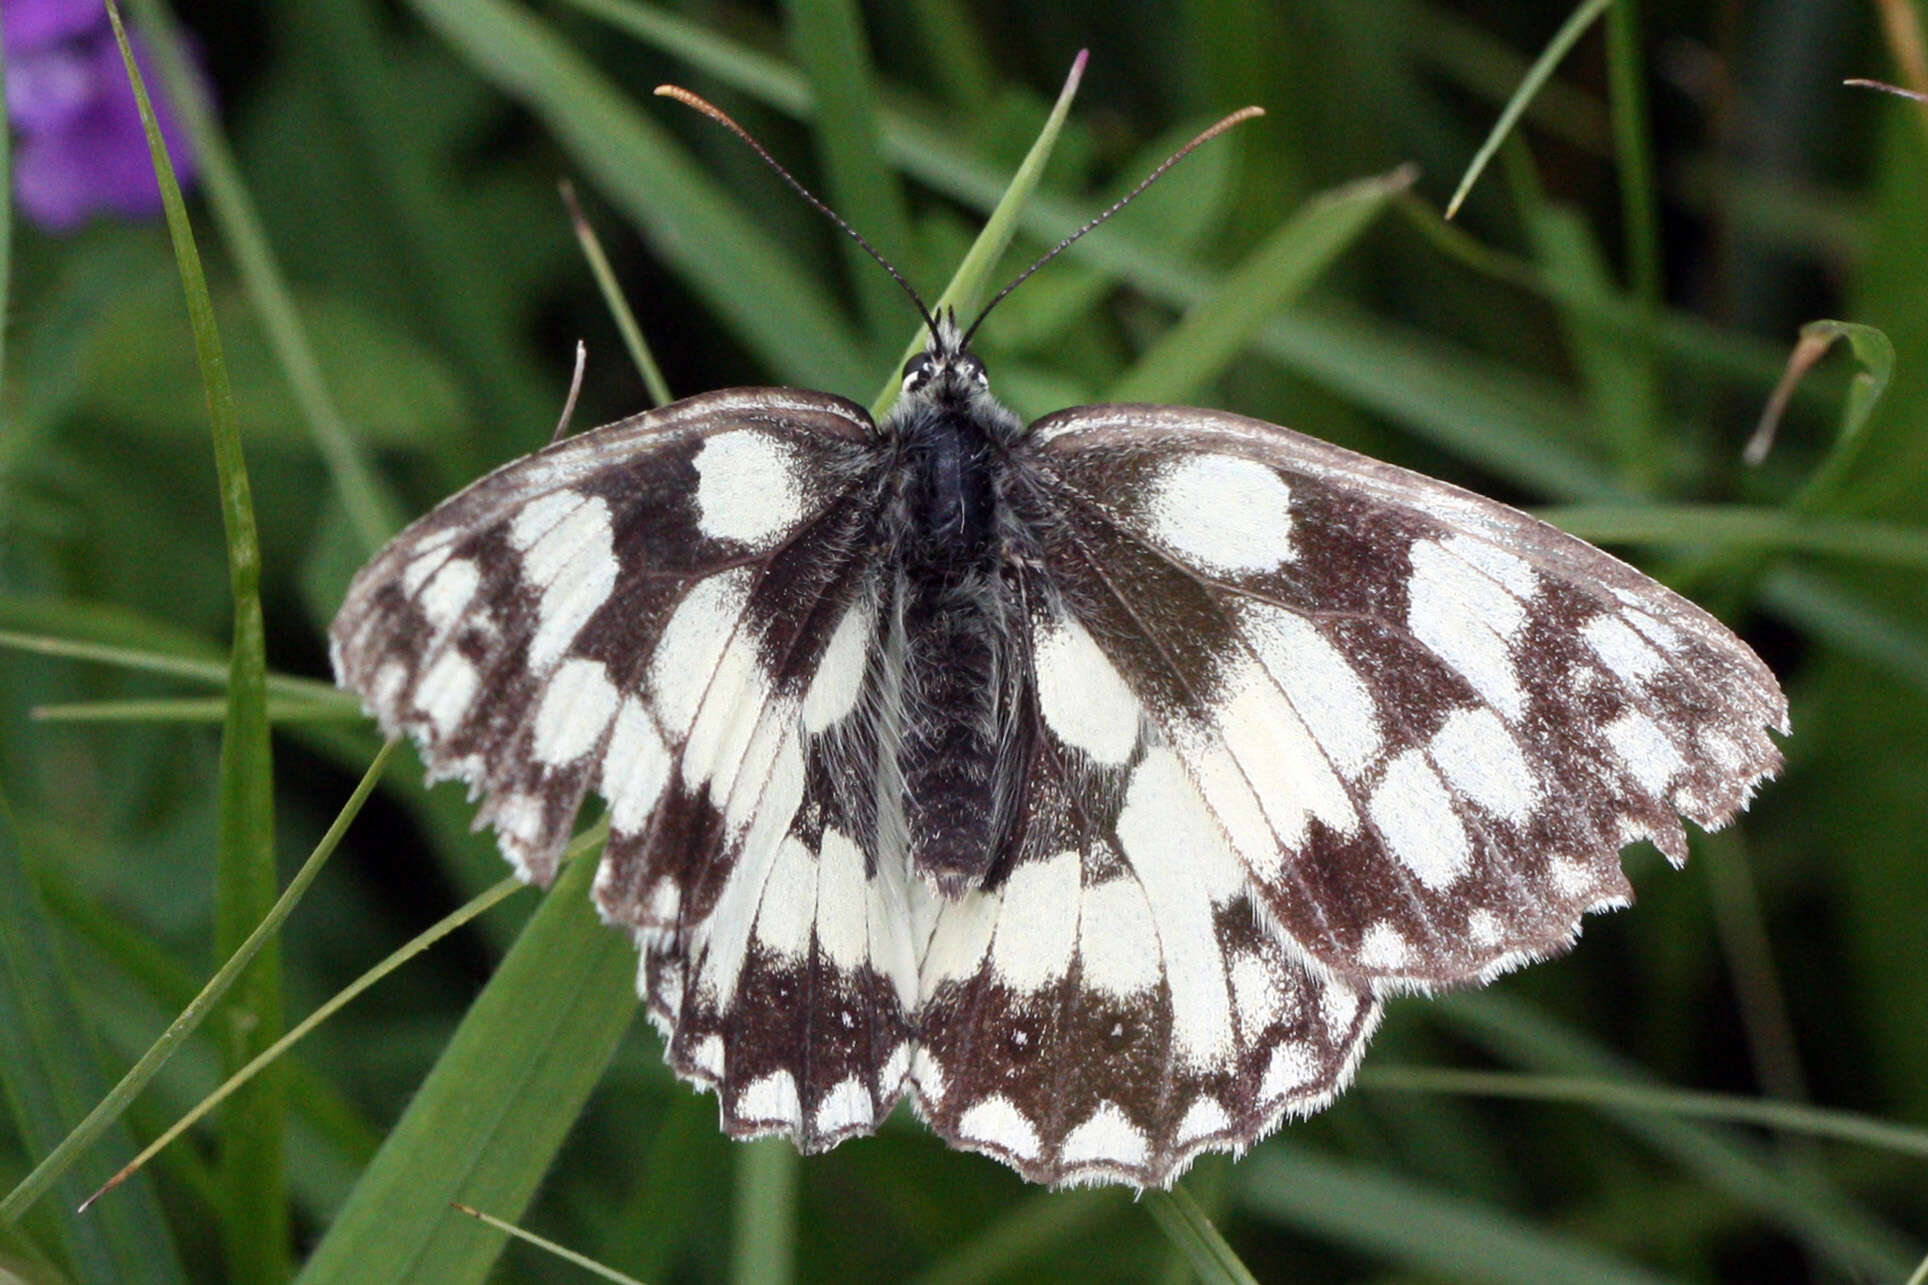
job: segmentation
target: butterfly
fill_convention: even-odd
[[[610,832],[593,890],[599,913],[640,947],[639,987],[677,1075],[715,1092],[730,1136],[783,1135],[811,1153],[874,1130],[905,1097],[949,1145],[994,1156],[1037,1183],[1167,1184],[1203,1151],[1240,1150],[1344,1089],[1391,994],[1482,982],[1570,946],[1584,914],[1630,903],[1618,851],[1643,837],[1684,862],[1683,816],[1710,830],[1730,821],[1782,759],[1767,730],[1788,731],[1786,702],[1769,668],[1715,618],[1617,559],[1508,506],[1271,424],[1216,410],[1158,405],[1080,405],[1026,424],[995,400],[968,330],[912,295],[929,333],[884,421],[832,393],[774,387],[712,391],[556,443],[490,473],[407,528],[356,576],[330,632],[335,673],[390,733],[413,735],[432,778],[465,779],[519,876],[546,885],[587,795],[604,800]]]

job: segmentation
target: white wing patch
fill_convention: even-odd
[[[755,429],[718,433],[705,439],[694,457],[699,480],[696,495],[701,530],[713,538],[736,541],[758,549],[769,547],[797,526],[806,515],[805,492],[797,475],[800,461],[775,435]]]
[[[1142,506],[1154,540],[1212,570],[1234,574],[1272,571],[1297,557],[1292,540],[1291,491],[1277,473],[1258,462],[1238,456],[1213,454],[1184,454],[1168,462],[1158,471],[1153,490]]]
[[[1068,616],[1057,615],[1042,623],[1035,637],[1034,654],[1038,701],[1044,719],[1061,740],[1104,764],[1124,764],[1138,739],[1142,710],[1136,697],[1082,624]]]

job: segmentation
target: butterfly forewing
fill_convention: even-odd
[[[1785,699],[1759,659],[1712,617],[1606,554],[1505,506],[1254,420],[1190,408],[1094,405],[1051,416],[1034,426],[1040,508],[1057,511],[1046,563],[1074,609],[1167,736],[1293,948],[1318,972],[1385,987],[1467,981],[1564,947],[1584,913],[1631,899],[1617,851],[1635,838],[1650,837],[1676,862],[1686,855],[1677,812],[1710,829],[1725,823],[1781,760],[1765,729],[1785,727]]]

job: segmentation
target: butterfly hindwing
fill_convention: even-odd
[[[1765,729],[1785,728],[1786,702],[1760,660],[1709,615],[1617,560],[1506,506],[1252,419],[1190,408],[1093,405],[1051,416],[1034,426],[1038,506],[1051,513],[1046,564],[1093,636],[1161,726],[1263,895],[1263,910],[1315,971],[1390,988],[1470,981],[1565,947],[1584,913],[1631,900],[1617,851],[1646,836],[1677,862],[1686,856],[1677,812],[1710,829],[1726,822],[1781,760]]]
[[[922,1043],[912,1069],[920,1107],[935,1129],[955,1145],[997,1156],[1035,1181],[1165,1184],[1200,1151],[1242,1148],[1271,1130],[1286,1115],[1314,1111],[1342,1089],[1379,1015],[1371,992],[1315,975],[1291,958],[1257,913],[1252,885],[1160,731],[1045,581],[1033,576],[1031,732],[1023,826],[1009,860],[984,887],[953,900],[917,888],[924,924]]]

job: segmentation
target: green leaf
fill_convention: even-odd
[[[597,922],[588,894],[596,863],[593,855],[572,860],[482,992],[300,1275],[306,1283],[481,1279],[499,1254],[506,1238],[451,1211],[455,1200],[517,1220],[628,1025],[636,1006],[636,954],[628,939]]]
[[[1213,293],[1160,338],[1111,389],[1106,401],[1184,402],[1235,360],[1267,320],[1297,299],[1372,223],[1393,196],[1409,188],[1417,173],[1404,167],[1387,175],[1350,184],[1309,201],[1218,281]]]
[[[108,0],[108,11],[137,102],[162,198],[208,400],[228,557],[235,623],[221,755],[214,949],[217,959],[231,958],[274,904],[276,890],[273,771],[266,703],[265,633],[260,600],[260,552],[239,426],[214,313],[187,213],[148,94],[113,0]],[[221,1223],[229,1270],[237,1281],[276,1281],[286,1276],[291,1246],[282,1152],[286,1110],[279,1077],[264,1077],[231,1104],[220,1124]],[[254,966],[234,987],[222,1016],[220,1041],[225,1065],[236,1069],[277,1036],[282,1025],[280,948],[271,941],[261,943]]]
[[[63,965],[50,920],[27,870],[8,801],[0,794],[0,1082],[19,1137],[30,1156],[51,1153],[107,1089],[90,1020]],[[76,1279],[93,1282],[186,1280],[152,1184],[142,1179],[112,1206],[87,1219],[68,1215],[107,1174],[108,1161],[95,1156],[51,1186],[61,1208],[52,1223]],[[0,1210],[0,1224],[12,1224],[26,1211],[26,1202],[10,1199]],[[131,1150],[132,1136],[118,1124],[108,1131],[119,1150]]]
[[[1538,517],[1590,542],[1606,544],[1709,545],[1731,549],[1820,554],[1878,564],[1915,568],[1928,567],[1928,529],[1863,519],[1810,516],[1786,510],[1744,506],[1679,504],[1639,506],[1566,506],[1535,510]]]

